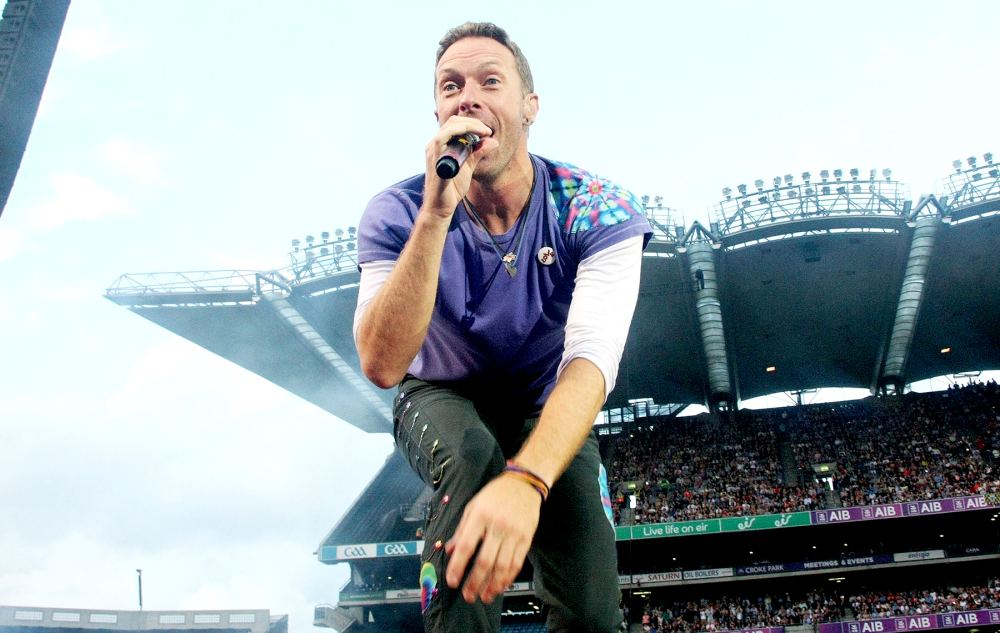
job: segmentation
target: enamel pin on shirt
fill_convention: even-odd
[[[555,262],[555,250],[549,246],[544,246],[538,250],[537,257],[538,261],[543,265],[548,266]]]

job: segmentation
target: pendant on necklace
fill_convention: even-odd
[[[514,264],[516,260],[516,255],[512,250],[502,257],[501,260],[508,274],[512,278],[514,278],[517,272],[517,269]]]

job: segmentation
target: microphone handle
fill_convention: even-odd
[[[438,176],[443,179],[451,179],[455,177],[468,156],[469,152],[474,145],[480,141],[479,136],[471,132],[459,136],[453,137],[449,142],[446,149],[437,161],[435,170]]]

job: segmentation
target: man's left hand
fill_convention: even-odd
[[[462,590],[463,598],[471,604],[478,597],[488,605],[513,582],[522,567],[538,525],[541,501],[538,491],[524,481],[513,477],[500,475],[484,487],[467,505],[456,532],[446,545],[446,552],[450,558],[446,572],[446,581],[450,588],[458,587],[473,556],[475,560]]]

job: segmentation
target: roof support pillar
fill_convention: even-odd
[[[927,273],[941,219],[937,214],[917,217],[911,243],[885,363],[879,386],[890,388],[900,394],[905,383],[904,373],[922,300],[924,296]]]
[[[731,402],[732,394],[721,307],[718,290],[717,269],[715,259],[715,250],[710,242],[695,242],[687,246],[686,261],[694,289],[694,293],[710,391],[710,402],[713,410],[719,402]]]
[[[392,411],[379,397],[369,383],[356,372],[350,366],[325,340],[287,298],[271,293],[261,293],[261,303],[269,306],[294,329],[306,346],[338,373],[357,390],[358,394],[380,413],[386,422],[386,431],[392,432]]]

